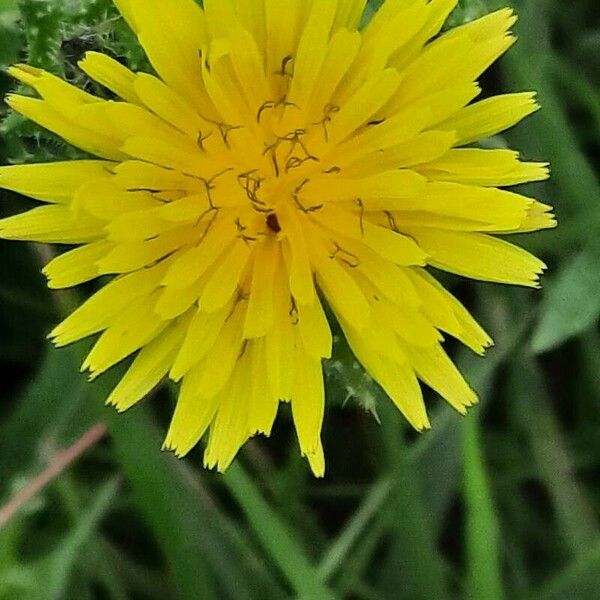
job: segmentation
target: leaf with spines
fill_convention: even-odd
[[[62,3],[44,0],[22,0],[19,5],[23,30],[27,41],[28,59],[29,64],[46,69],[58,75],[62,74],[62,61],[60,57],[61,43],[63,38],[64,14],[62,7]]]

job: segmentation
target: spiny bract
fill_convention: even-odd
[[[537,109],[533,93],[516,93],[473,102],[481,92],[475,79],[512,45],[513,12],[508,8],[439,35],[457,0],[387,0],[366,28],[359,30],[366,0],[205,0],[203,9],[192,0],[115,0],[118,7],[139,38],[157,74],[134,73],[107,55],[89,52],[80,69],[119,98],[107,102],[34,67],[17,65],[9,73],[36,91],[41,98],[12,95],[6,100],[13,109],[98,159],[0,168],[0,185],[48,204],[0,222],[1,237],[80,246],[51,261],[45,270],[52,288],[66,288],[107,274],[115,277],[51,333],[59,347],[101,332],[83,367],[93,378],[137,351],[134,362],[108,400],[123,411],[145,396],[166,374],[183,384],[165,446],[184,456],[209,431],[204,463],[223,471],[249,436],[271,431],[280,401],[290,401],[301,450],[318,476],[325,471],[320,435],[324,410],[323,360],[331,356],[332,336],[322,305],[328,303],[357,358],[418,431],[429,426],[418,378],[436,390],[462,414],[477,398],[442,349],[443,331],[481,354],[492,341],[462,306],[425,271],[427,265],[481,280],[535,286],[545,265],[528,253],[494,236],[554,227],[549,207],[529,198],[496,188],[547,178],[546,164],[521,162],[515,151],[464,147],[512,126]]]

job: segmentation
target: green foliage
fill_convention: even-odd
[[[535,352],[544,352],[559,346],[569,339],[593,327],[600,316],[600,261],[600,250],[595,247],[589,247],[568,261],[550,282],[541,309],[542,315],[532,338],[532,347]]]
[[[464,460],[465,498],[467,515],[466,520],[466,546],[469,576],[467,582],[468,596],[472,598],[485,598],[491,600],[500,600],[504,597],[501,572],[500,535],[494,502],[491,496],[489,480],[484,461],[480,428],[475,415],[469,415],[465,427]]]
[[[432,416],[433,431],[420,437],[411,433],[375,383],[357,366],[341,337],[326,368],[329,407],[324,432],[329,471],[324,481],[313,481],[298,452],[288,412],[282,410],[273,439],[252,441],[225,477],[203,471],[198,450],[182,462],[159,450],[174,398],[167,388],[124,416],[102,406],[118,372],[90,384],[77,372],[87,344],[60,350],[51,349],[43,337],[78,298],[46,291],[39,269],[50,256],[37,245],[0,244],[0,399],[0,508],[97,421],[106,424],[109,434],[31,500],[0,530],[0,600],[87,600],[338,599],[592,599],[600,587],[600,490],[596,475],[600,466],[600,339],[597,328],[600,305],[597,237],[600,219],[598,175],[600,126],[600,25],[594,0],[575,0],[566,12],[558,0],[519,0],[519,43],[484,82],[486,94],[508,89],[538,89],[543,110],[497,142],[521,148],[526,158],[551,160],[554,178],[529,190],[558,208],[559,230],[522,239],[544,257],[551,269],[541,294],[482,284],[464,285],[456,291],[497,340],[485,360],[462,350],[453,354],[483,401],[463,420],[430,394],[427,399]],[[104,51],[136,69],[152,70],[133,36],[108,0],[0,0],[0,68],[20,60],[40,65],[93,92],[107,95],[76,67],[86,50]],[[42,161],[81,155],[50,134],[1,108],[0,162]],[[499,0],[463,0],[450,18],[453,26],[505,4]],[[27,200],[0,191],[0,212],[10,214]],[[1,94],[15,86],[0,74]],[[382,3],[368,2],[367,20]]]

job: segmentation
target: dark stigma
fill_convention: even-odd
[[[281,232],[281,227],[276,214],[275,213],[271,213],[267,216],[266,221],[266,223],[270,230],[271,229],[274,233],[278,233]]]

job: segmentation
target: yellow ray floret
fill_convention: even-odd
[[[107,401],[121,411],[132,407],[168,376],[181,387],[164,447],[182,457],[206,437],[205,466],[225,470],[249,437],[272,432],[280,402],[289,402],[301,452],[317,477],[325,474],[325,454],[320,436],[326,407],[322,362],[332,357],[335,319],[355,356],[417,431],[431,427],[420,382],[435,390],[462,415],[478,400],[444,350],[445,335],[452,336],[481,355],[493,342],[462,304],[427,272],[430,266],[484,281],[537,287],[545,263],[498,236],[555,227],[551,206],[502,188],[548,178],[548,164],[522,159],[517,152],[472,145],[513,126],[540,107],[531,93],[506,94],[479,101],[479,76],[514,43],[512,9],[501,10],[445,33],[440,33],[457,0],[386,0],[368,25],[360,30],[366,0],[205,0],[202,7],[194,0],[114,0],[144,48],[156,73],[136,73],[106,55],[90,51],[78,66],[107,90],[110,99],[94,96],[42,70],[22,64],[8,72],[38,96],[8,95],[7,105],[89,155],[77,161],[0,167],[0,186],[47,204],[0,220],[0,237],[78,246],[51,260],[44,270],[51,288],[69,288],[105,275],[113,278],[52,331],[50,337],[59,347],[93,335],[99,336],[81,368],[93,379],[131,355],[133,361]]]

